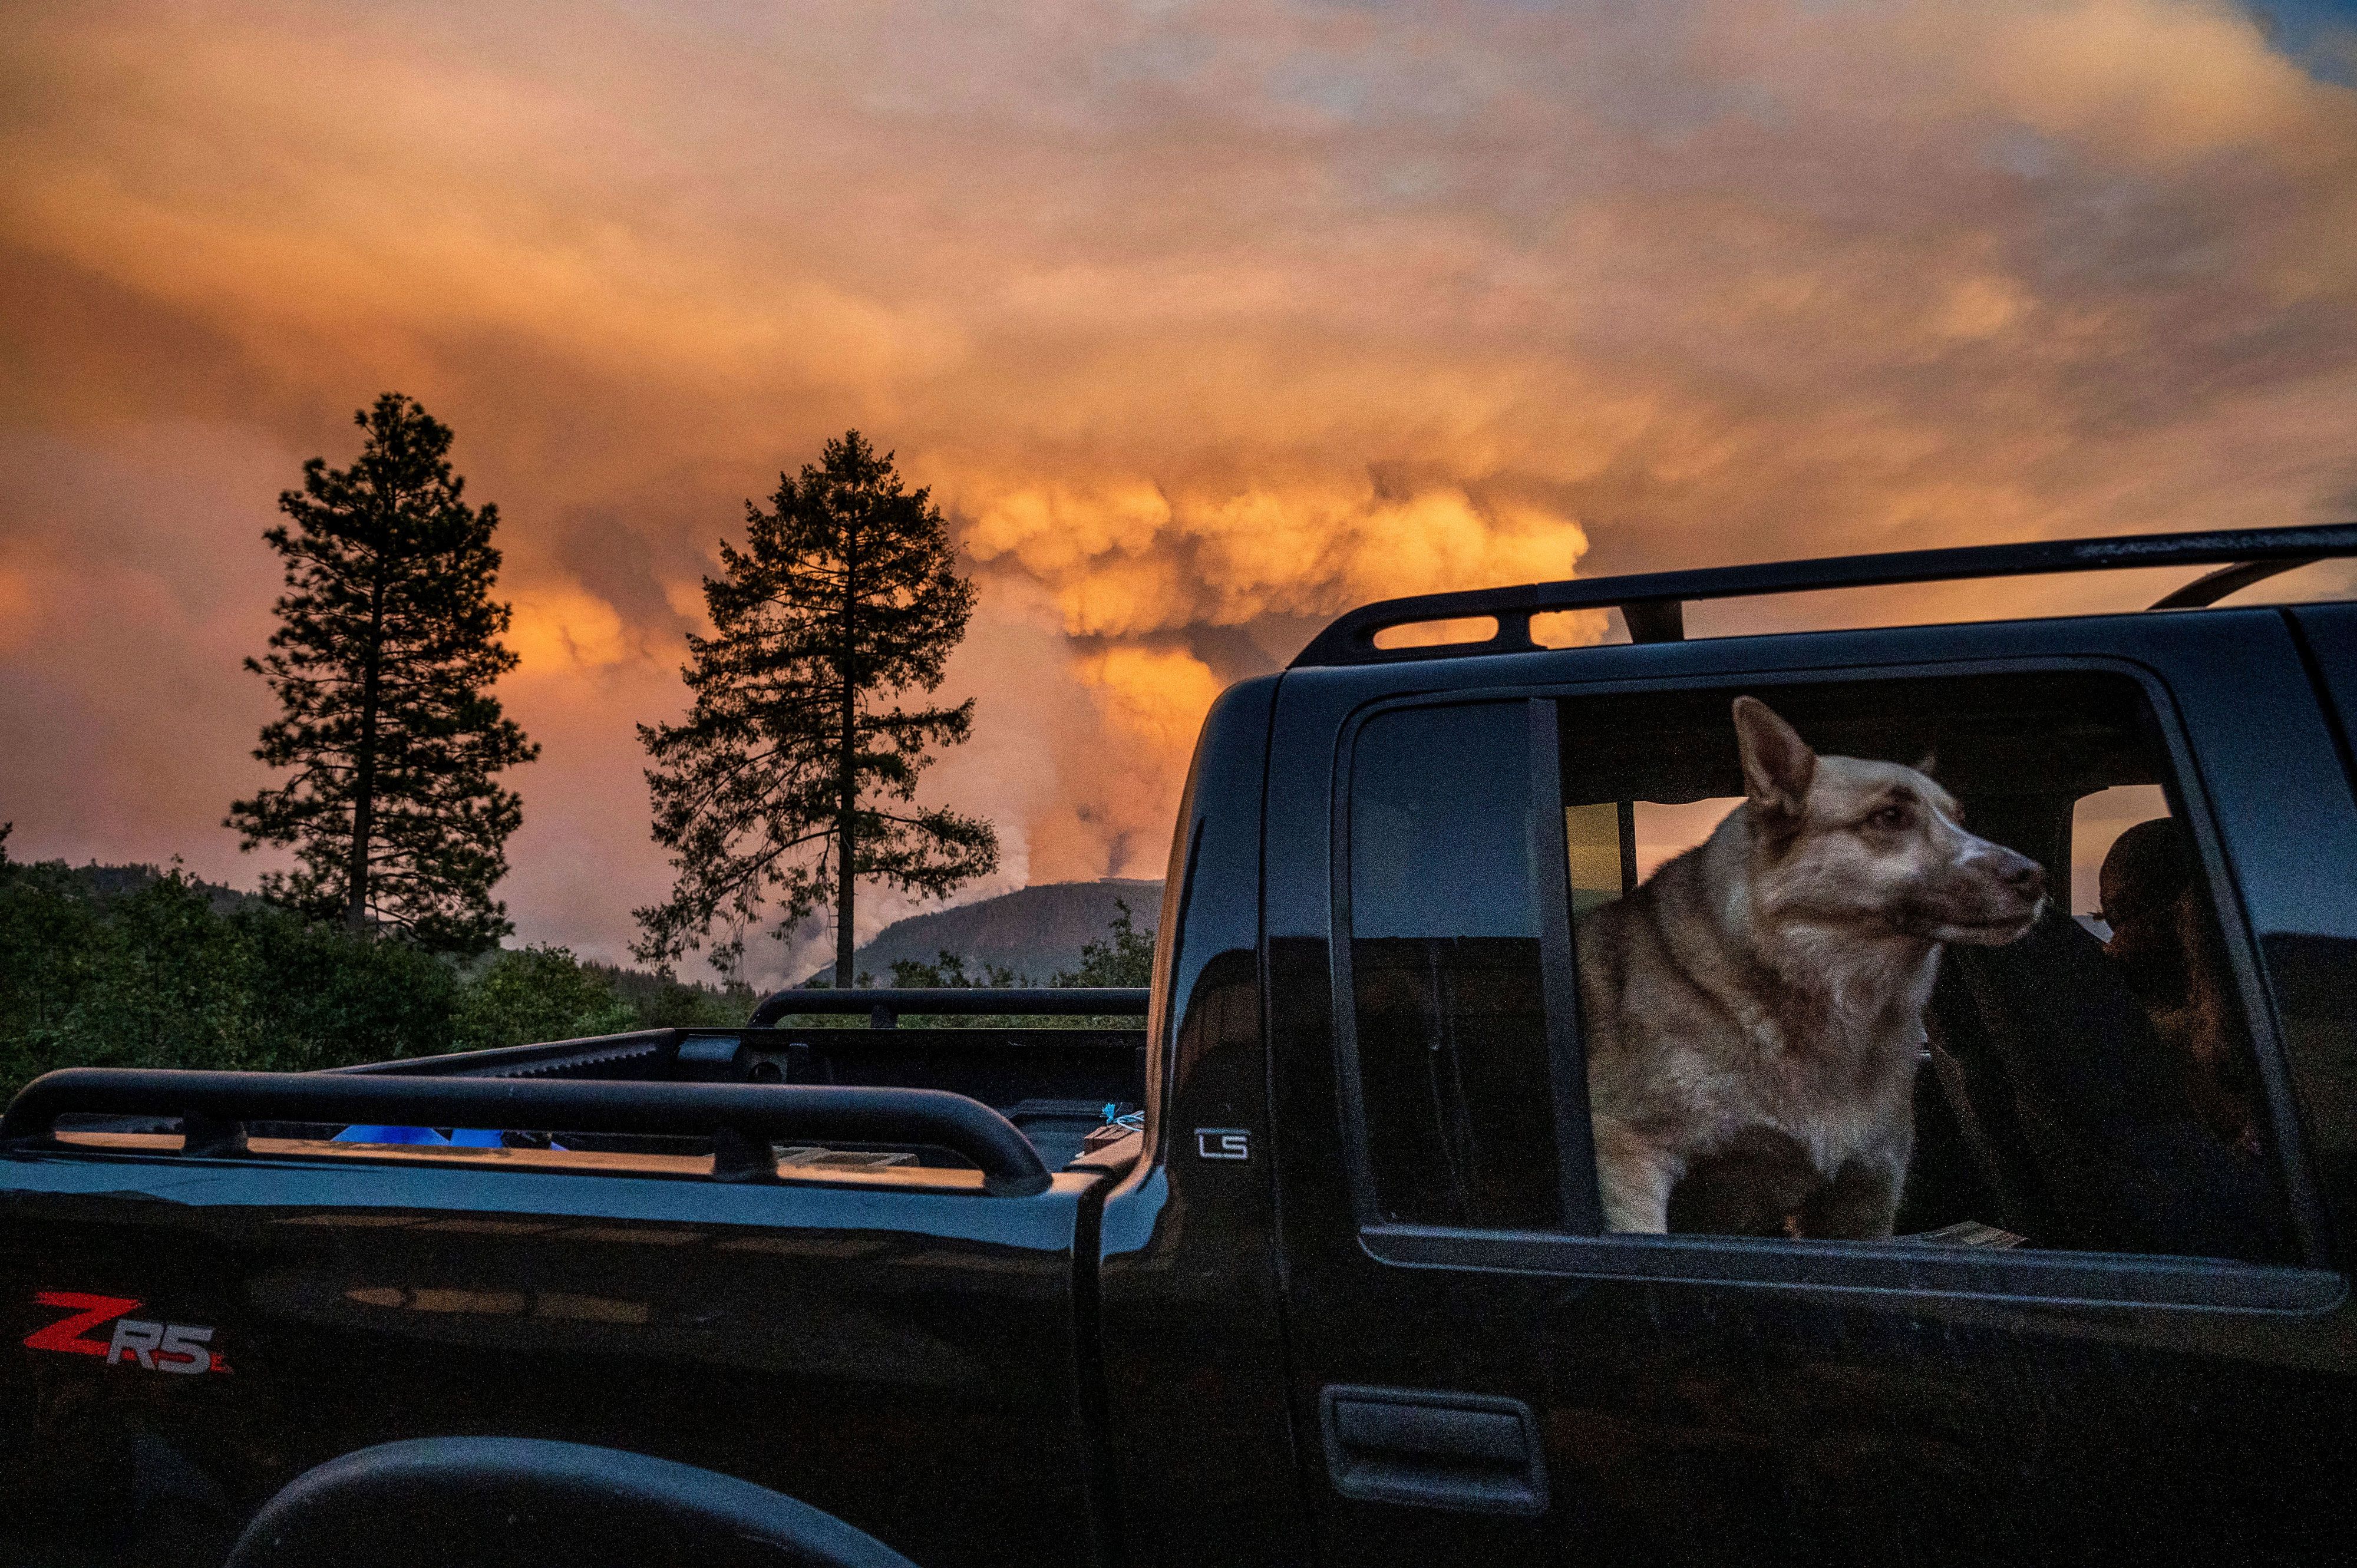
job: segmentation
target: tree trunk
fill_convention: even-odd
[[[370,636],[363,675],[361,733],[355,769],[352,837],[348,873],[347,928],[355,934],[366,934],[370,928],[368,893],[370,862],[369,852],[373,831],[373,797],[382,657],[383,574],[382,564],[372,590]]]
[[[854,767],[856,728],[856,685],[852,640],[855,596],[853,553],[846,541],[841,635],[842,711],[838,757],[838,783],[836,933],[835,988],[847,989],[854,983],[856,832],[854,816],[856,788]]]
[[[853,857],[856,849],[847,791],[839,823],[838,843],[837,938],[836,941],[835,986],[839,989],[848,988],[853,984],[855,945]]]

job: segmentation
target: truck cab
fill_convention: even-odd
[[[1268,1520],[1303,1513],[1321,1561],[1401,1564],[1498,1554],[1529,1562],[2340,1561],[2357,1552],[2341,1461],[2352,1446],[2348,1286],[2357,1003],[2357,830],[2349,737],[2357,720],[2357,607],[2205,606],[2265,573],[2230,566],[2149,613],[1685,641],[1681,606],[1715,595],[2140,559],[2136,541],[1433,596],[1346,617],[1276,681],[1232,691],[1209,721],[1173,857],[1164,930],[1171,1048],[1157,1124],[1164,1156],[1107,1201],[1103,1291],[1115,1405],[1153,1410],[1121,1456],[1131,1497],[1219,1452],[1211,1484]],[[1896,1235],[1876,1241],[1712,1232],[1615,1235],[1601,1224],[1576,966],[1584,918],[1705,833],[1742,794],[1729,700],[1767,700],[1822,751],[1932,764],[1977,832],[2044,865],[2054,906],[2018,943],[1946,954],[1915,1078],[1916,1144]],[[2121,841],[2170,844],[2183,875],[2169,899],[2187,942],[2174,994],[2158,996],[2094,912]],[[1168,1318],[1168,1246],[1135,1245],[1134,1203],[1157,1203],[1188,1251],[1243,1245],[1271,1271],[1178,1323]],[[1211,1444],[1200,1438],[1204,1368],[1226,1389],[1274,1378],[1282,1360],[1290,1408]],[[1540,648],[1534,618],[1611,605],[1634,640]],[[1437,622],[1468,638],[1451,646],[1384,648],[1386,630]],[[1189,1503],[1172,1497],[1145,1539],[1184,1538]],[[1298,1536],[1260,1552],[1230,1541],[1227,1560],[1301,1560]],[[2212,1014],[2188,1045],[2188,985]]]

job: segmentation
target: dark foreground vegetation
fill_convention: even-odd
[[[9,862],[0,834],[0,1099],[54,1067],[91,1066],[298,1070],[650,1027],[742,1024],[753,1002],[749,992],[735,994],[580,961],[562,947],[499,950],[462,962],[406,941],[361,935],[255,899],[226,899],[175,870],[125,888],[124,877],[95,880],[63,865]]]
[[[727,1026],[743,1024],[756,1000],[750,989],[721,990],[579,960],[563,947],[535,946],[458,959],[398,938],[369,935],[191,878],[181,872],[11,862],[0,826],[0,1102],[41,1072],[71,1065],[295,1071],[656,1027]],[[1151,971],[1154,930],[1137,928],[1122,902],[1105,940],[1084,945],[1079,968],[1051,976],[1052,985],[1145,985]],[[890,984],[920,987],[1030,983],[1002,965],[974,965],[946,950],[930,963],[893,962]]]

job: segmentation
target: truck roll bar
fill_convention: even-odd
[[[777,1180],[770,1140],[843,1140],[945,1145],[982,1168],[985,1193],[1026,1197],[1047,1190],[1051,1179],[1030,1142],[999,1112],[964,1095],[926,1089],[810,1085],[736,1085],[81,1068],[52,1070],[24,1087],[0,1120],[0,1146],[43,1146],[60,1115],[74,1112],[180,1117],[188,1154],[210,1156],[242,1152],[246,1122],[270,1121],[708,1135],[715,1141],[716,1180]]]
[[[779,1017],[806,1014],[867,1014],[871,1028],[895,1028],[899,1015],[1059,1016],[1135,1015],[1143,1018],[1148,1010],[1149,988],[1103,987],[1008,988],[945,988],[786,989],[772,993],[757,1006],[747,1027],[770,1028]]]

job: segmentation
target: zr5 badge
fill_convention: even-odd
[[[35,1305],[67,1311],[69,1315],[28,1335],[22,1343],[29,1349],[101,1357],[107,1366],[128,1362],[152,1371],[188,1375],[231,1370],[212,1345],[214,1327],[136,1319],[126,1316],[144,1305],[138,1300],[76,1293],[46,1291],[36,1294]],[[113,1324],[110,1337],[92,1337],[93,1331]]]

